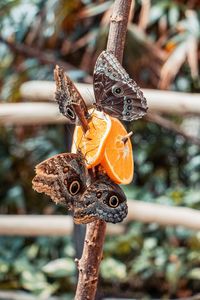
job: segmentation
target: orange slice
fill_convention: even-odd
[[[119,120],[115,118],[111,118],[112,126],[106,141],[106,145],[104,153],[104,157],[101,164],[108,175],[113,181],[119,184],[127,184],[131,182],[133,178],[134,166],[132,147],[131,142],[129,137],[125,143],[122,139],[128,134],[126,130],[122,124]]]
[[[85,158],[87,167],[91,168],[99,164],[104,156],[105,144],[106,140],[111,129],[111,121],[110,117],[102,112],[93,109],[88,112],[92,112],[91,118],[88,124],[89,128],[87,132],[84,133],[81,126],[76,126],[74,133],[72,148],[72,153],[76,153],[78,148],[82,152]]]

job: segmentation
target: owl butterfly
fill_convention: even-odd
[[[86,189],[86,185],[87,171],[83,160],[81,154],[67,153],[63,153],[54,156],[42,162],[35,167],[36,175],[33,179],[32,183],[35,190],[40,193],[44,193],[51,197],[54,202],[61,204],[65,206],[70,210],[74,210],[74,200],[79,198]]]
[[[121,65],[117,59],[111,52],[107,51],[103,51],[98,58],[95,65],[93,77],[94,92],[96,101],[96,105],[98,109],[102,110],[108,114],[114,117],[121,119],[125,121],[130,121],[138,119],[142,117],[146,114],[148,108],[146,100],[142,92],[139,87],[133,79],[131,79],[125,70]]]
[[[103,220],[107,222],[116,223],[121,222],[126,216],[128,212],[126,197],[122,189],[118,185],[111,181],[111,179],[107,175],[103,174],[98,178],[83,192],[82,196],[78,202],[76,202],[74,212],[74,222],[78,224],[85,224],[93,221],[98,218]]]
[[[63,69],[58,66],[56,66],[54,72],[54,76],[56,84],[55,100],[56,100],[59,106],[59,109],[62,114],[72,123],[76,123],[76,114],[73,105],[79,105],[86,119],[88,118],[88,114],[86,105],[82,97],[69,77],[65,74]]]
[[[41,193],[43,192],[52,198],[53,201],[57,203],[63,204],[74,213],[74,221],[77,223],[83,223],[85,224],[93,221],[98,218],[108,222],[116,223],[121,221],[127,216],[127,209],[126,196],[120,187],[114,183],[104,174],[98,175],[98,178],[89,185],[86,179],[88,174],[84,159],[80,153],[75,154],[69,153],[64,153],[53,156],[36,166],[36,175],[32,181],[33,187],[37,192]]]

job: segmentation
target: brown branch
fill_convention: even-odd
[[[76,69],[75,67],[68,63],[62,60],[57,59],[51,51],[51,54],[48,50],[48,54],[36,48],[33,48],[22,43],[18,43],[9,41],[0,36],[0,42],[1,42],[7,45],[11,50],[11,51],[24,55],[24,56],[37,58],[41,63],[49,65],[56,65],[56,64],[60,65],[65,69],[67,70],[72,69]]]
[[[199,138],[188,134],[183,130],[176,124],[170,120],[167,119],[157,114],[152,113],[148,113],[146,117],[145,115],[145,118],[147,121],[155,123],[161,126],[182,136],[186,139],[187,139],[193,143],[197,145],[200,145],[200,140]]]
[[[111,51],[117,58],[120,62],[122,62],[124,47],[126,36],[127,27],[128,23],[130,10],[131,6],[131,0],[115,0],[113,11],[111,18],[110,28],[109,33],[107,45],[107,50]]]
[[[103,245],[105,237],[106,229],[106,224],[103,220],[98,220],[94,222],[87,225],[86,235],[82,257],[77,263],[79,271],[79,276],[77,288],[75,298],[75,300],[93,300],[95,297],[97,286],[98,280],[99,268],[102,257]],[[113,13],[111,17],[111,21],[109,34],[107,46],[107,50],[111,51],[118,59],[121,63],[122,59],[127,27],[128,22],[128,18],[131,5],[131,0],[115,0],[113,9]]]

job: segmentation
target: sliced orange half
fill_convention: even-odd
[[[87,168],[92,168],[100,163],[104,155],[105,146],[106,140],[111,129],[111,121],[110,117],[102,112],[93,109],[88,112],[91,113],[91,118],[88,124],[89,127],[88,132],[84,133],[81,126],[76,126],[74,133],[72,148],[72,153],[76,153],[78,149],[82,152],[86,162]]]
[[[126,130],[122,124],[119,120],[115,118],[111,118],[112,124],[106,143],[103,161],[102,159],[101,164],[108,175],[113,181],[119,184],[128,184],[132,181],[133,177],[134,169],[134,165],[132,149],[130,138],[124,139],[128,134]]]

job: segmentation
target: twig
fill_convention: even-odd
[[[178,134],[182,136],[186,139],[191,141],[193,143],[197,145],[200,145],[200,138],[193,136],[188,134],[178,126],[178,125],[171,121],[157,114],[152,113],[148,113],[148,115],[144,117],[147,121],[155,123],[161,126]]]
[[[106,229],[106,224],[103,220],[98,220],[94,222],[87,225],[86,235],[82,257],[78,263],[79,274],[79,278],[75,298],[75,300],[93,300],[95,296],[97,287],[98,279],[99,267],[102,256],[103,245],[105,237]],[[117,57],[120,62],[122,61],[124,45],[125,41],[128,19],[131,4],[131,0],[115,0],[111,21],[109,34],[107,46],[107,50],[111,51]]]
[[[56,64],[60,65],[65,69],[67,70],[72,69],[76,69],[75,67],[66,62],[62,60],[57,59],[52,52],[47,54],[40,50],[36,48],[33,48],[22,43],[18,43],[9,41],[0,36],[0,42],[4,43],[5,44],[14,52],[19,53],[25,56],[30,57],[34,57],[38,59],[41,63],[51,65],[56,65]]]
[[[133,134],[132,130],[131,133],[130,131],[127,135],[123,136],[122,141],[125,145],[126,144],[128,140]]]

